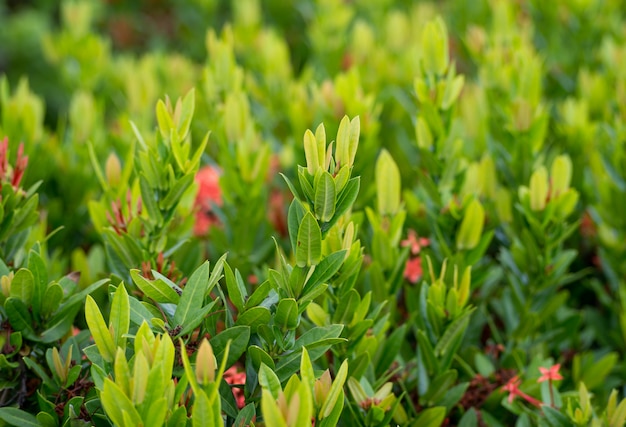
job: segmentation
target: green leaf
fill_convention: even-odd
[[[244,307],[246,310],[252,307],[259,305],[267,296],[271,290],[272,286],[269,280],[266,280],[258,286],[246,302]]]
[[[337,134],[336,142],[336,146],[335,157],[336,161],[340,166],[349,165],[350,155],[350,120],[346,114],[342,119],[339,126]]]
[[[134,269],[129,271],[133,281],[142,292],[148,297],[158,303],[164,303],[179,304],[180,297],[175,290],[162,280],[158,279],[151,281],[146,279],[140,275],[140,270]]]
[[[11,425],[23,427],[41,427],[40,423],[37,421],[36,417],[29,413],[20,409],[11,407],[0,408],[0,419],[7,423]]]
[[[195,88],[191,88],[188,92],[183,99],[182,104],[181,114],[179,119],[178,128],[178,132],[181,139],[185,138],[189,130],[192,119],[194,114],[195,104]]]
[[[92,335],[95,343],[103,359],[109,363],[114,360],[116,348],[110,333],[105,323],[101,313],[95,301],[91,296],[87,296],[85,307],[85,318]]]
[[[63,290],[61,286],[55,282],[51,282],[46,289],[42,300],[40,314],[43,319],[47,318],[58,309],[60,305],[63,298]]]
[[[182,197],[185,191],[190,187],[194,180],[194,175],[190,173],[177,180],[165,197],[159,203],[160,207],[165,210],[169,210],[176,206]]]
[[[296,261],[298,266],[301,267],[309,266],[318,264],[321,258],[322,240],[321,231],[317,222],[311,213],[307,212],[303,218],[299,228],[296,246]]]
[[[250,403],[240,410],[233,424],[233,427],[245,427],[249,425],[256,414],[255,405],[254,403]]]
[[[103,229],[102,234],[103,238],[110,248],[120,259],[125,265],[137,265],[141,264],[142,258],[141,251],[137,246],[136,242],[129,240],[125,240],[123,236],[118,235],[113,229]]]
[[[275,323],[279,326],[288,329],[295,329],[298,325],[298,305],[295,299],[289,298],[281,299],[277,307],[275,317]]]
[[[609,423],[610,427],[619,427],[623,426],[626,421],[626,399],[623,399],[612,414],[606,414],[610,416]]]
[[[113,342],[115,347],[126,348],[126,340],[125,335],[128,334],[130,322],[130,309],[129,298],[123,282],[120,282],[112,300],[109,319],[109,330],[113,335]]]
[[[151,320],[153,317],[149,310],[139,301],[135,298],[129,298],[130,306],[130,318],[132,322],[136,325],[141,325],[145,321],[149,327],[152,327],[152,323]]]
[[[31,316],[27,306],[19,299],[10,296],[5,302],[4,307],[9,321],[14,330],[21,332],[24,337],[31,339],[35,339],[35,333],[32,326],[33,322],[32,316]]]
[[[462,417],[459,422],[458,426],[461,427],[478,427],[478,420],[476,410],[473,408],[469,408]]]
[[[190,333],[204,321],[206,317],[216,304],[218,300],[216,300],[211,302],[205,306],[195,311],[191,312],[188,320],[184,324],[183,322],[183,327],[176,337],[180,337]]]
[[[16,298],[23,302],[26,306],[30,306],[32,302],[35,291],[35,286],[33,274],[28,270],[24,268],[20,268],[16,273],[11,283],[10,293],[10,297]]]
[[[298,231],[303,218],[305,214],[305,211],[300,202],[297,198],[294,198],[291,203],[288,212],[288,227],[291,244],[293,253],[296,253]]]
[[[163,218],[160,210],[157,205],[157,198],[153,189],[151,188],[145,173],[142,171],[139,175],[139,180],[141,196],[141,200],[147,211],[151,221],[157,224],[157,226],[163,226]]]
[[[342,413],[344,405],[344,400],[345,396],[343,390],[341,390],[336,403],[328,417],[323,418],[320,423],[318,427],[336,427],[338,423],[339,418]]]
[[[158,100],[156,107],[156,114],[159,130],[163,138],[169,138],[171,129],[175,128],[172,119],[172,118],[167,110],[165,103],[161,100]]]
[[[273,398],[276,399],[279,397],[279,393],[282,391],[281,384],[279,379],[271,368],[264,364],[261,364],[258,377],[259,383],[263,388],[265,390],[269,390]]]
[[[244,284],[240,282],[239,277],[236,278],[232,270],[227,263],[225,266],[225,279],[227,287],[229,297],[234,306],[237,308],[238,312],[243,312],[244,310],[246,291]]]
[[[291,181],[288,177],[281,173],[280,174],[281,176],[285,181],[292,194],[294,197],[294,199],[299,201],[302,199],[299,193],[292,182]]]
[[[396,356],[400,354],[400,350],[405,338],[406,328],[406,324],[404,324],[393,331],[380,348],[377,355],[378,356],[375,368],[376,375],[380,377],[388,370]]]
[[[18,362],[12,362],[8,361],[7,356],[4,354],[0,354],[0,369],[5,370],[5,369],[10,370],[16,369],[20,366]]]
[[[40,426],[45,427],[57,427],[58,425],[58,419],[54,418],[50,414],[46,412],[41,411],[37,414],[36,419]]]
[[[458,250],[464,250],[473,249],[479,242],[482,234],[485,218],[484,208],[478,199],[474,199],[466,209],[461,225],[456,237],[456,242]]]
[[[219,416],[219,411],[216,411],[205,392],[199,389],[199,393],[196,394],[192,412],[192,426],[196,427],[214,426],[218,427],[224,424],[221,422],[216,423],[216,416],[221,420],[221,416]],[[217,401],[219,406],[219,398]]]
[[[92,141],[87,141],[87,147],[89,156],[91,163],[92,169],[94,172],[103,189],[103,190],[107,191],[109,187],[106,179],[102,170],[97,156],[94,149]]]
[[[122,389],[109,378],[105,378],[103,388],[101,395],[101,402],[106,414],[110,417],[114,424],[119,425],[126,425],[127,419],[134,425],[137,426],[143,424],[139,414],[131,401],[124,393]]]
[[[73,324],[74,319],[81,307],[77,305],[73,305],[56,312],[46,325],[47,329],[41,334],[41,341],[45,343],[50,343],[59,340],[69,332]]]
[[[235,323],[237,325],[243,325],[250,326],[253,333],[257,330],[258,326],[262,324],[269,324],[271,318],[271,314],[269,310],[264,307],[259,306],[257,307],[253,307],[240,314],[237,319]]]
[[[457,372],[454,370],[448,370],[438,375],[432,382],[431,382],[427,392],[420,397],[420,402],[427,406],[431,406],[440,401],[457,380]]]
[[[276,399],[269,390],[263,388],[262,393],[261,407],[266,426],[279,427],[287,427],[286,423],[282,416],[281,412],[277,404]]]
[[[168,409],[167,400],[165,397],[161,397],[161,398],[154,400],[147,411],[144,421],[144,426],[163,426],[165,419]],[[149,400],[146,401],[149,402]]]
[[[228,358],[225,366],[228,368],[236,362],[247,349],[250,338],[250,327],[246,326],[234,326],[223,331],[210,339],[210,343],[213,349],[215,356],[219,363],[224,355],[229,341],[230,341],[230,345],[228,348]]]
[[[449,347],[460,337],[462,337],[469,323],[469,318],[474,310],[469,310],[458,318],[453,321],[446,329],[443,335],[437,343],[434,350],[436,355],[440,356],[447,352]]]
[[[356,177],[349,180],[344,189],[337,197],[335,213],[331,221],[323,224],[323,233],[327,232],[339,219],[339,218],[351,208],[357,197],[360,186],[360,177]]]
[[[310,390],[314,390],[315,380],[316,380],[315,375],[311,361],[308,352],[304,346],[302,352],[300,368],[301,376],[302,380],[307,386]]]
[[[47,374],[41,366],[29,357],[25,357],[21,360],[23,360],[27,367],[36,373],[42,380],[44,384],[51,386],[54,384],[51,378]]]
[[[327,172],[325,171],[315,176],[315,203],[314,205],[316,217],[323,222],[327,222],[331,220],[335,212],[336,194],[334,178]]]
[[[298,179],[306,200],[313,202],[315,195],[312,180],[310,176],[306,173],[306,169],[300,166],[298,168]],[[320,172],[321,174],[321,169]]]
[[[167,423],[165,425],[168,427],[186,427],[188,418],[187,417],[187,408],[184,406],[179,406],[177,409],[173,410],[171,414],[168,419]],[[181,381],[179,384],[183,383]]]
[[[545,417],[549,422],[552,427],[570,427],[572,424],[570,420],[564,415],[557,410],[547,405],[543,405],[542,410]]]
[[[315,327],[303,333],[296,341],[294,345],[294,350],[316,343],[322,342],[325,340],[339,337],[344,328],[344,325],[336,324],[320,327]]]
[[[311,131],[307,129],[304,135],[304,150],[308,173],[313,176],[315,175],[320,166],[319,150],[318,150],[316,138]]]
[[[193,314],[200,310],[203,305],[205,293],[208,285],[209,273],[209,262],[205,261],[199,268],[194,271],[184,289],[175,312],[174,319],[174,323],[177,325],[184,325]]]
[[[446,412],[448,412],[454,408],[460,400],[464,395],[466,391],[469,386],[469,382],[464,382],[456,385],[450,388],[446,393],[444,397],[437,402],[437,405],[441,405],[446,407]]]
[[[328,394],[325,400],[320,409],[321,418],[325,418],[330,416],[340,396],[340,394],[343,390],[343,386],[347,378],[348,370],[348,362],[346,358],[343,362],[333,381],[332,385]]]
[[[213,288],[223,276],[222,274],[228,253],[225,253],[217,260],[211,272],[208,283],[207,288],[205,291],[205,295],[211,292]]]
[[[379,215],[393,215],[398,212],[400,205],[401,184],[400,173],[398,168],[392,157],[387,150],[383,149],[378,158],[376,164],[376,181],[378,208]]]
[[[84,289],[77,293],[75,293],[65,301],[62,305],[62,310],[70,307],[73,305],[81,303],[85,297],[93,292],[105,284],[108,284],[111,280],[107,278],[108,279],[103,279],[92,284],[88,286]]]
[[[257,370],[259,370],[262,363],[270,367],[272,370],[275,369],[275,364],[273,360],[269,354],[259,347],[255,345],[251,345],[248,349],[248,353],[252,362],[252,366]]]
[[[435,407],[426,409],[420,412],[418,416],[415,420],[411,425],[415,427],[440,427],[444,420],[446,414],[445,407],[438,406],[440,407]]]
[[[43,297],[48,285],[48,276],[46,267],[44,262],[40,255],[31,249],[28,259],[28,267],[34,279],[33,285],[34,284],[32,299],[33,314],[40,315],[41,308]]]

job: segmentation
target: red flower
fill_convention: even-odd
[[[563,378],[559,372],[560,364],[556,364],[549,368],[539,367],[539,369],[542,375],[537,381],[539,383],[546,381],[551,381],[562,380]]]
[[[270,194],[269,203],[268,216],[269,222],[273,225],[275,230],[282,236],[288,236],[288,227],[285,207],[287,203],[287,199],[284,193],[278,190],[273,190]]]
[[[422,276],[423,272],[422,265],[420,257],[411,258],[407,261],[404,273],[404,277],[411,283],[416,283]]]
[[[417,233],[413,229],[409,229],[407,238],[401,242],[401,246],[404,247],[410,246],[412,255],[416,255],[420,253],[422,247],[428,246],[430,242],[428,238],[418,237]]]
[[[232,386],[236,385],[238,387],[232,387],[232,390],[239,409],[242,409],[245,405],[245,398],[243,389],[238,386],[243,386],[246,381],[246,372],[237,372],[237,367],[238,366],[234,365],[224,372],[223,377],[228,384]]]
[[[196,214],[196,221],[194,227],[194,234],[198,236],[205,235],[211,227],[219,222],[212,212],[212,205],[222,206],[223,204],[221,189],[219,186],[219,180],[220,174],[216,167],[207,166],[200,169],[195,178],[199,185],[199,189],[194,204],[197,209]]]
[[[582,216],[580,224],[580,232],[583,237],[591,238],[597,236],[597,228],[591,216],[588,211],[585,211]]]
[[[508,400],[509,404],[513,402],[516,396],[518,396],[533,405],[539,407],[541,406],[541,402],[534,398],[519,390],[519,385],[522,383],[518,375],[516,375],[507,382],[507,384],[502,387],[503,390],[509,392]]]

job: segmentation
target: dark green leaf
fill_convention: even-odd
[[[23,336],[30,339],[35,339],[35,334],[31,324],[33,320],[29,312],[27,307],[22,300],[14,297],[9,297],[5,302],[5,308],[8,319],[14,330],[22,332]]]
[[[295,329],[298,325],[298,306],[296,300],[291,298],[281,299],[277,307],[275,317],[275,323],[279,326],[288,329]]]
[[[177,180],[168,193],[159,203],[159,207],[165,210],[169,210],[176,206],[182,197],[185,191],[190,187],[194,180],[194,175],[190,173]]]
[[[42,302],[44,294],[46,291],[48,283],[48,276],[46,267],[44,262],[40,255],[31,249],[28,259],[28,267],[33,276],[34,282],[32,305],[33,307],[33,313],[39,316]]]
[[[42,318],[47,318],[58,309],[63,298],[63,290],[61,286],[55,282],[51,282],[48,286],[45,291],[41,304],[41,308],[40,313]]]
[[[5,407],[0,409],[0,419],[1,419],[10,425],[24,427],[41,427],[35,416],[25,411],[15,408],[9,407]]]
[[[236,325],[243,325],[250,326],[253,333],[256,332],[257,327],[262,324],[269,324],[271,317],[271,313],[267,308],[258,306],[259,307],[253,307],[240,314],[236,321]]]
[[[255,407],[254,403],[250,403],[241,409],[234,422],[233,427],[245,427],[249,425],[256,414]]]
[[[344,249],[333,253],[324,258],[317,266],[316,264],[314,271],[306,282],[301,295],[304,296],[319,284],[327,282],[342,266],[346,252]]]
[[[166,283],[160,279],[152,280],[148,280],[141,276],[139,270],[134,269],[129,271],[133,281],[142,292],[149,298],[158,303],[164,303],[179,304],[180,297],[176,291]]]
[[[237,308],[238,312],[244,312],[244,306],[246,290],[242,283],[239,282],[229,265],[225,263],[225,279],[227,287],[229,297],[234,306]]]
[[[230,344],[226,368],[227,369],[235,363],[247,349],[250,337],[250,327],[246,326],[234,326],[223,331],[212,338],[211,338],[210,342],[217,360],[218,364],[220,364],[228,342],[230,339]]]

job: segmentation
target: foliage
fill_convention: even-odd
[[[623,353],[626,349],[626,222],[622,213],[626,196],[626,9],[620,0],[538,1],[489,0],[440,2],[300,0],[296,2],[269,0],[108,3],[67,0],[38,8],[9,1],[0,10],[0,96],[0,425],[335,426],[621,426],[626,424],[626,408]]]

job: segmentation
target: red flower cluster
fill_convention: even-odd
[[[539,383],[546,381],[551,381],[562,380],[563,378],[559,372],[560,368],[560,364],[556,364],[549,368],[539,367],[539,369],[542,375],[537,381]]]
[[[525,393],[518,388],[521,383],[519,376],[514,376],[504,387],[503,385],[503,390],[509,392],[508,401],[510,403],[512,403],[516,396],[517,396],[525,400],[531,404],[537,407],[541,407],[541,402],[537,399]]]
[[[232,387],[232,390],[239,409],[242,409],[245,405],[245,398],[243,388],[239,387],[244,385],[246,380],[246,372],[238,372],[236,364],[234,365],[224,372],[223,377],[226,382],[230,385],[236,387]]]
[[[15,166],[12,170],[9,166],[8,157],[8,146],[9,142],[6,136],[0,144],[0,189],[2,188],[2,184],[6,178],[15,189],[18,188],[28,163],[28,156],[24,156],[24,146],[21,142],[18,148]]]
[[[199,236],[206,235],[211,227],[219,223],[212,210],[214,204],[221,207],[223,203],[221,189],[219,185],[220,174],[217,168],[210,166],[205,166],[198,171],[195,178],[196,182],[200,185],[194,204],[196,208],[196,221],[194,227],[194,235]]]
[[[419,237],[415,231],[415,230],[409,229],[407,238],[401,242],[401,247],[410,247],[411,256],[407,261],[404,273],[404,277],[411,283],[416,283],[423,276],[423,272],[420,254],[422,248],[428,246],[430,242],[428,238]]]
[[[542,403],[537,399],[523,392],[519,388],[521,381],[518,374],[502,387],[503,391],[509,392],[508,400],[509,404],[513,402],[516,396],[520,397],[536,407],[541,407]],[[554,396],[552,386],[552,381],[562,380],[563,378],[559,372],[561,364],[555,364],[549,368],[539,367],[539,370],[542,375],[537,379],[538,383],[549,381],[550,385],[550,395],[553,408],[554,406]]]

